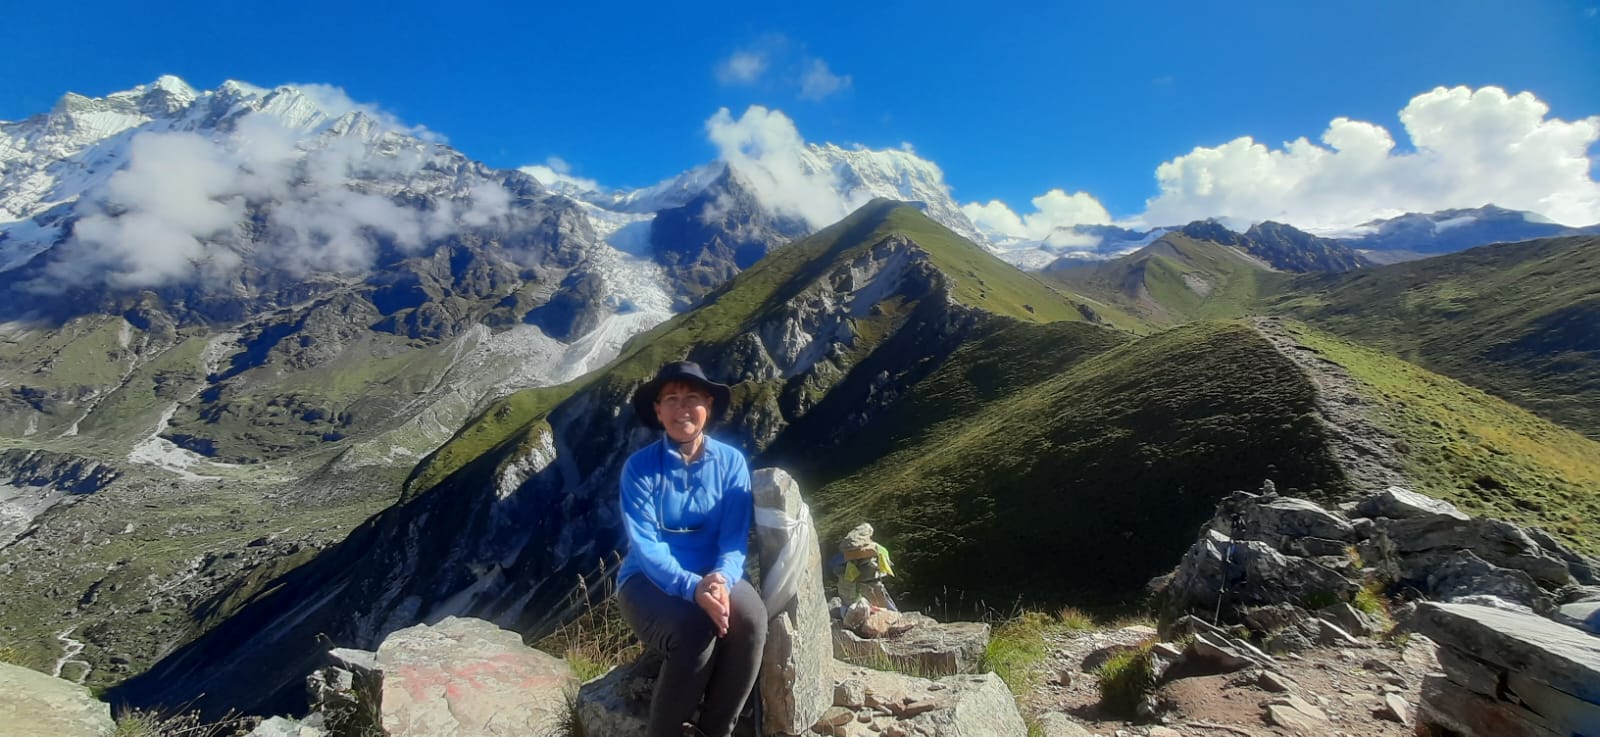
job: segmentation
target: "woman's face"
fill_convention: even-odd
[[[681,443],[688,442],[703,431],[708,420],[712,403],[711,395],[696,384],[685,382],[669,382],[663,386],[659,392],[654,405],[658,419],[672,440]]]

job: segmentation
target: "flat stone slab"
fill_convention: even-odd
[[[880,638],[863,638],[835,624],[832,631],[833,643],[832,654],[835,659],[870,667],[891,667],[901,671],[929,677],[978,672],[990,637],[990,626],[984,623],[966,622],[941,623],[922,615],[909,613],[904,616],[912,626],[908,629]]]
[[[1417,629],[1445,647],[1453,648],[1480,660],[1544,684],[1592,704],[1600,704],[1600,639],[1577,629],[1538,616],[1467,604],[1445,604],[1429,602],[1419,606],[1415,620]]]
[[[0,662],[0,737],[103,737],[111,734],[115,728],[108,705],[94,698],[85,687],[29,669]]]
[[[435,625],[419,625],[392,633],[377,650],[376,662],[383,674],[382,697],[382,726],[389,737],[517,737],[554,731],[565,705],[566,692],[579,684],[565,661],[523,645],[520,635],[481,620],[450,617]]]

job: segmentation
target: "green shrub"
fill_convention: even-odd
[[[538,649],[565,659],[581,682],[586,682],[607,672],[617,666],[632,662],[645,650],[622,617],[614,588],[614,577],[608,575],[603,562],[600,575],[606,586],[598,598],[591,598],[586,580],[580,576],[570,604],[581,614],[533,645]]]
[[[1096,629],[1097,625],[1093,617],[1079,609],[1068,606],[1061,609],[1057,616],[1062,626],[1071,631],[1084,631]]]
[[[1059,627],[1048,614],[1030,611],[994,627],[984,655],[983,663],[985,670],[991,670],[1003,680],[1014,694],[1020,697],[1031,692],[1040,680],[1040,667],[1049,655],[1045,635],[1053,627]]]
[[[247,720],[232,713],[215,722],[204,722],[197,711],[170,713],[124,708],[118,712],[112,737],[230,737],[245,733]]]
[[[1156,685],[1152,658],[1150,651],[1152,643],[1146,642],[1137,648],[1115,654],[1098,668],[1100,703],[1105,712],[1125,717],[1133,717],[1138,704],[1145,696],[1153,691]]]
[[[1370,583],[1359,590],[1355,595],[1352,603],[1355,608],[1367,614],[1384,619],[1389,618],[1388,604],[1382,593],[1382,583]]]

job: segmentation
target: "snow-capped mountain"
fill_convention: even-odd
[[[171,76],[98,99],[69,94],[48,113],[0,125],[0,315],[9,348],[0,361],[0,435],[36,443],[83,437],[126,454],[110,461],[187,478],[214,474],[226,465],[285,459],[320,463],[336,452],[346,467],[421,457],[487,398],[525,387],[566,381],[612,359],[625,340],[672,315],[666,275],[652,260],[613,249],[603,235],[616,230],[522,172],[494,169],[337,91],[313,86],[266,89],[232,81],[202,92]]]

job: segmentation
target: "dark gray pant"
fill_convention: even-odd
[[[647,737],[682,737],[684,722],[689,722],[704,696],[698,727],[709,737],[727,737],[752,690],[758,672],[767,631],[767,614],[759,594],[748,581],[741,579],[730,591],[731,611],[727,635],[719,639],[710,617],[697,605],[661,591],[643,573],[629,578],[617,593],[622,614],[641,642],[664,657],[654,688]]]

